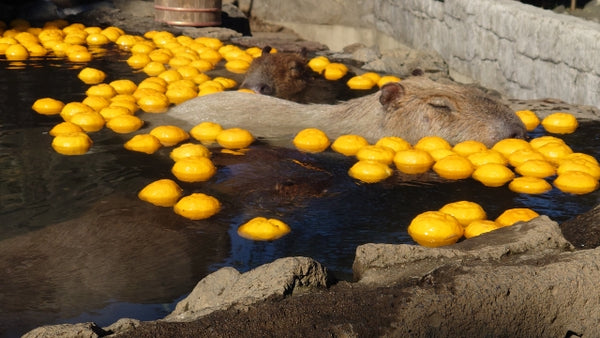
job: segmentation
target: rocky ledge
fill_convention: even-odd
[[[336,282],[323,265],[307,257],[282,258],[242,274],[231,268],[222,268],[201,280],[187,298],[179,302],[175,310],[162,320],[147,322],[131,319],[122,319],[103,329],[92,323],[69,324],[41,327],[27,333],[24,337],[150,337],[193,336],[197,337],[232,336],[343,336],[348,337],[371,336],[474,336],[484,333],[490,336],[596,336],[600,334],[598,307],[600,303],[598,281],[600,277],[600,253],[599,249],[577,250],[564,237],[558,224],[544,215],[527,222],[523,222],[461,242],[452,246],[433,249],[411,245],[365,244],[357,248],[354,264],[355,282]]]

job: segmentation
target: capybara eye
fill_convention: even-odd
[[[441,112],[447,113],[451,113],[454,109],[454,107],[450,100],[444,97],[432,97],[428,102],[428,104],[437,110]]]

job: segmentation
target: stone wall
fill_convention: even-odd
[[[382,49],[394,47],[390,38],[415,48],[435,50],[445,59],[453,70],[469,77],[485,86],[499,91],[512,98],[529,99],[551,97],[573,103],[600,106],[600,62],[595,62],[600,54],[600,24],[563,14],[559,14],[510,0],[312,0],[297,2],[274,0],[252,0],[251,14],[269,21],[281,24],[296,30],[303,38],[319,41],[334,49],[356,42],[362,42],[368,45],[378,45]]]

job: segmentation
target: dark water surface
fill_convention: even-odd
[[[104,327],[123,317],[151,320],[163,317],[207,274],[223,266],[232,266],[243,272],[283,256],[308,255],[324,264],[341,279],[351,279],[354,254],[357,245],[371,242],[392,243],[413,243],[405,230],[412,217],[424,211],[437,209],[449,202],[468,200],[480,203],[492,219],[508,208],[529,207],[560,222],[588,210],[598,202],[598,192],[582,196],[569,195],[556,190],[537,196],[512,193],[507,187],[487,188],[472,179],[450,182],[408,182],[395,178],[373,185],[359,184],[345,174],[353,161],[331,152],[313,155],[270,147],[263,142],[252,147],[252,156],[231,159],[215,150],[218,173],[211,181],[200,184],[181,184],[187,194],[198,191],[215,195],[223,204],[223,210],[211,219],[193,222],[176,215],[168,208],[155,207],[137,199],[137,192],[148,183],[161,178],[172,178],[168,148],[151,155],[132,153],[122,147],[125,138],[106,129],[90,134],[95,144],[87,154],[80,156],[64,156],[53,152],[48,131],[61,118],[37,115],[30,107],[37,98],[52,97],[66,102],[83,100],[87,86],[76,78],[81,66],[61,60],[43,59],[14,63],[0,59],[0,270],[0,336],[15,336],[40,325],[70,322],[93,321]],[[291,226],[291,234],[273,242],[254,242],[238,237],[237,226],[256,216],[277,217]],[[138,83],[145,75],[132,72],[124,61],[129,55],[113,50],[89,63],[109,74],[106,82],[127,77]],[[600,157],[599,123],[583,123],[577,132],[563,137],[574,150]],[[274,189],[276,184],[282,185],[292,193]],[[542,136],[541,128],[530,135]],[[297,191],[305,193],[295,198]]]

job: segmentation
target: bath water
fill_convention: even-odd
[[[590,209],[598,203],[598,192],[580,196],[562,193],[556,189],[541,195],[514,194],[507,187],[489,188],[471,179],[457,181],[435,180],[403,180],[395,176],[379,184],[361,184],[346,175],[353,160],[330,151],[309,156],[289,149],[290,157],[307,168],[293,168],[285,157],[272,164],[302,174],[300,178],[281,173],[275,178],[261,176],[256,163],[245,165],[242,156],[235,164],[220,166],[217,175],[209,182],[198,184],[181,184],[187,194],[193,192],[213,193],[223,202],[223,210],[211,219],[193,222],[176,215],[168,208],[155,207],[137,199],[137,192],[147,184],[161,178],[174,178],[170,172],[169,148],[152,155],[129,152],[122,147],[129,136],[118,135],[106,129],[90,134],[94,144],[86,155],[64,156],[52,151],[49,130],[62,119],[36,114],[30,107],[37,98],[50,97],[66,102],[83,100],[87,87],[76,76],[83,66],[99,68],[109,74],[106,82],[127,77],[138,84],[146,74],[132,71],[125,62],[129,53],[109,48],[97,51],[93,61],[86,65],[49,58],[12,62],[0,59],[0,215],[0,251],[13,255],[0,258],[2,266],[11,271],[27,267],[27,259],[51,261],[55,256],[63,259],[53,270],[17,276],[23,280],[11,280],[9,270],[0,281],[0,335],[19,335],[39,325],[93,321],[104,327],[123,317],[152,320],[164,317],[203,277],[221,267],[231,266],[243,272],[285,256],[309,256],[322,263],[340,279],[351,280],[354,255],[357,246],[366,243],[413,243],[406,231],[411,219],[421,212],[438,209],[448,202],[467,200],[480,203],[491,220],[508,208],[527,207],[561,222]],[[291,226],[293,232],[274,242],[252,242],[237,235],[237,227],[254,216],[277,217]],[[599,123],[583,122],[575,134],[560,136],[576,151],[600,157]],[[297,200],[270,195],[272,181],[300,185],[325,184],[318,194]],[[56,254],[40,257],[33,254],[35,246],[25,246],[25,242],[57,248]],[[126,231],[132,231],[135,244],[149,251],[138,256],[126,249],[133,243],[123,240]],[[286,140],[260,140],[251,151],[263,151]],[[531,137],[544,135],[540,126]],[[69,244],[76,242],[89,243],[80,248]],[[138,218],[142,224],[130,224]],[[141,283],[150,274],[155,277]],[[11,252],[9,247],[24,250]],[[144,271],[134,271],[138,265]]]

